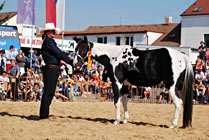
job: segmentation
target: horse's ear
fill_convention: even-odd
[[[89,42],[90,46],[90,49],[94,48],[93,47],[93,43],[91,42]]]
[[[88,40],[86,34],[84,37],[84,42],[87,43],[88,43]]]
[[[76,37],[73,37],[73,40],[77,41],[75,42],[78,43],[79,41],[80,40]]]

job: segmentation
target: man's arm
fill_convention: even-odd
[[[51,41],[51,40],[48,42],[49,48],[53,53],[54,51],[54,55],[55,54],[62,60],[71,65],[73,64],[73,60],[69,58],[67,54],[63,52],[58,48],[56,43],[54,42],[56,41]]]

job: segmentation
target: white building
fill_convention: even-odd
[[[182,46],[189,46],[189,47],[198,49],[198,48],[200,45],[200,41],[204,41],[209,48],[209,0],[198,0],[193,4],[185,11],[181,14],[182,21],[181,28],[181,42]]]
[[[139,45],[153,45],[174,46],[180,46],[180,33],[181,27],[180,23],[171,23],[173,22],[169,20],[165,20],[169,23],[162,24],[140,25],[127,25],[105,26],[91,26],[86,29],[87,30],[81,31],[71,31],[67,32],[67,30],[64,34],[64,38],[69,40],[73,39],[73,37],[83,38],[84,34],[85,35],[87,36],[89,41],[94,42],[109,44],[118,45],[128,45],[136,47]]]

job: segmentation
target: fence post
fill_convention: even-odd
[[[152,101],[150,102],[154,103],[154,86],[152,86]]]
[[[70,101],[72,101],[71,92],[72,94],[72,79],[70,82]]]

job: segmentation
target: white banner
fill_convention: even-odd
[[[77,43],[75,41],[71,40],[63,40],[63,49],[62,46],[62,40],[60,39],[55,39],[55,41],[60,49],[64,51],[75,51],[75,47]],[[20,41],[21,47],[31,48],[31,38],[29,37],[25,37],[21,36],[19,37]],[[32,48],[42,49],[41,48],[41,46],[43,42],[41,37],[33,37],[33,41],[32,44],[33,44]]]

